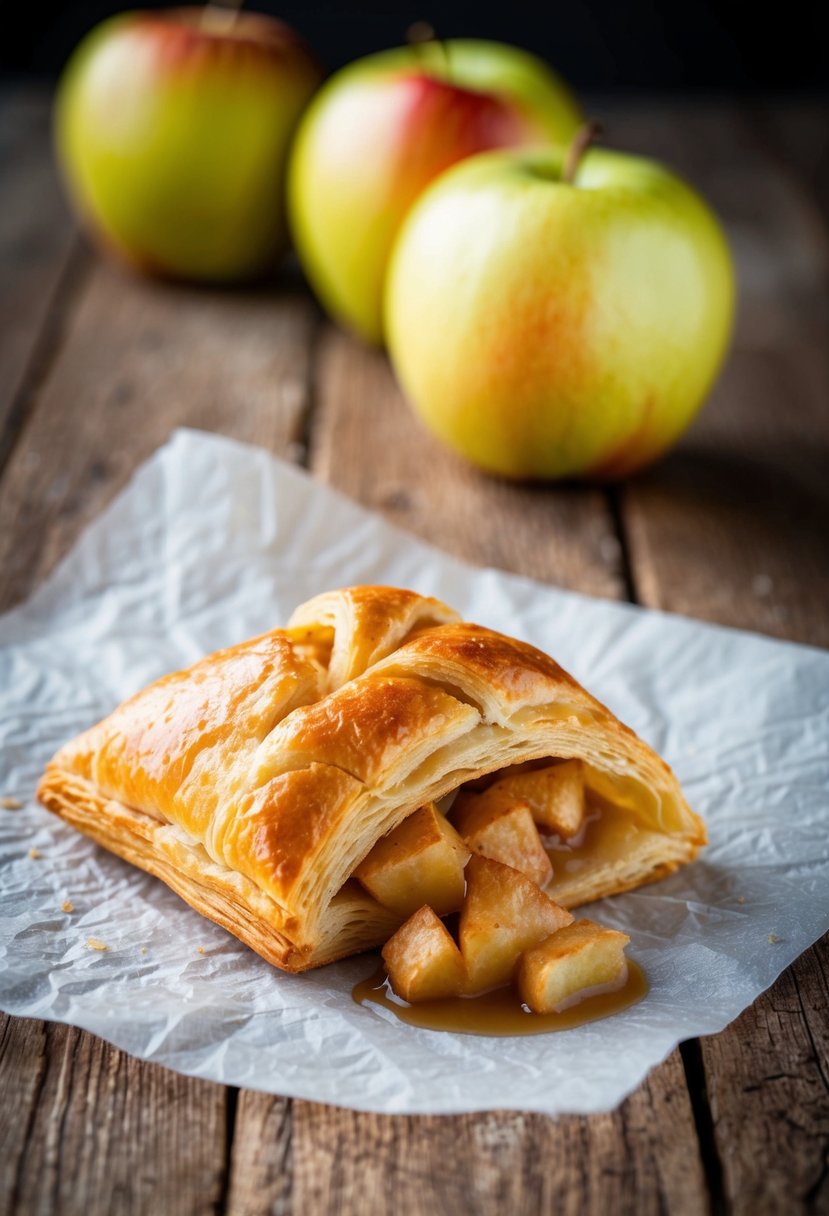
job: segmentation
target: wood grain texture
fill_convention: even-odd
[[[317,313],[307,297],[286,279],[280,287],[240,292],[202,291],[137,279],[97,261],[67,324],[63,342],[41,392],[37,410],[21,436],[0,487],[0,513],[6,524],[0,535],[0,602],[6,606],[25,595],[143,461],[180,425],[197,427],[260,444],[275,453],[291,456],[302,434],[308,398],[310,348]]]
[[[58,184],[49,134],[51,106],[47,92],[10,87],[0,91],[0,469],[12,446],[17,430],[30,405],[32,387],[45,369],[64,313],[81,270],[82,259],[72,255],[78,241]]]
[[[292,1166],[294,1212],[394,1213],[398,1216],[473,1216],[559,1214],[563,1216],[644,1216],[669,1211],[677,1216],[697,1216],[710,1210],[702,1169],[691,1138],[684,1135],[689,1112],[682,1068],[676,1053],[613,1115],[552,1119],[513,1111],[445,1118],[373,1116],[309,1103],[294,1102]],[[261,1216],[274,1211],[253,1184],[234,1206],[235,1191],[231,1191],[230,1216]],[[244,1126],[256,1144],[259,1112],[263,1126],[269,1118],[269,1099],[252,1097]],[[237,1123],[237,1142],[245,1133]]]
[[[780,98],[752,109],[751,117],[767,141],[768,150],[786,166],[800,187],[809,193],[820,210],[824,220],[829,220],[829,125],[826,102],[820,99],[784,99]]]
[[[12,1213],[18,1201],[20,1185],[19,1176],[28,1145],[32,1114],[36,1107],[47,1064],[46,1024],[32,1019],[16,1019],[0,1013],[0,1071],[2,1099],[0,1103],[0,1211]]]
[[[2,1210],[6,1216],[86,1216],[90,1213],[126,1213],[130,1216],[186,1216],[218,1209],[225,1187],[225,1090],[220,1086],[184,1077],[125,1055],[93,1036],[72,1028],[6,1018],[0,1043],[3,1086],[0,1120]]]
[[[308,402],[311,348],[317,310],[287,276],[279,286],[236,293],[200,292],[138,280],[97,261],[79,291],[43,381],[32,386],[38,403],[18,440],[0,486],[1,548],[0,601],[5,607],[24,596],[135,469],[179,424],[200,427],[261,444],[284,456],[295,456]],[[15,1020],[6,1027],[0,1070],[1,1109],[7,1116],[0,1209],[11,1214],[188,1214],[224,1210],[229,1126],[236,1091],[184,1078],[159,1067],[142,1063],[80,1031]],[[20,1094],[20,1118],[5,1101],[6,1093]]]
[[[599,490],[575,486],[557,488],[522,486],[484,476],[448,451],[429,434],[407,406],[384,356],[326,325],[318,350],[314,420],[310,464],[313,473],[391,521],[452,553],[480,565],[490,565],[601,596],[617,598],[623,590],[620,549],[606,501]]]
[[[829,645],[829,481],[829,352],[822,329],[829,314],[829,279],[826,232],[808,193],[744,115],[718,110],[687,117],[665,112],[633,115],[631,139],[669,154],[715,203],[727,226],[736,252],[744,302],[729,365],[705,412],[673,456],[623,489],[621,498],[633,583],[645,603],[817,645]],[[748,1214],[829,1210],[829,1004],[826,980],[829,964],[829,937],[808,952],[730,1028],[700,1043],[705,1092],[711,1105],[713,1141],[728,1210]]]
[[[638,599],[645,604],[813,644],[829,646],[829,616],[822,607],[829,599],[829,483],[824,472],[829,463],[829,266],[825,233],[818,213],[785,166],[773,159],[753,123],[736,110],[663,106],[619,111],[610,125],[619,142],[666,158],[702,190],[723,218],[736,256],[740,299],[734,346],[724,373],[703,413],[672,455],[624,487],[621,496]]]
[[[702,1040],[703,1056],[725,1189],[733,1216],[775,1216],[779,1213],[829,1213],[829,937],[803,955],[763,997],[722,1034]]]
[[[829,464],[829,441],[821,434],[829,390],[829,359],[816,344],[791,353],[775,348],[751,354],[736,348],[707,410],[686,441],[662,463],[629,484],[621,494],[638,596],[644,604],[736,627],[753,628],[778,637],[824,646],[829,644],[829,615],[822,608],[829,600],[829,486],[824,470]]]
[[[287,1216],[291,1213],[315,1210],[296,1207],[293,1195],[293,1104],[290,1099],[244,1090],[239,1093],[226,1212],[231,1216]]]

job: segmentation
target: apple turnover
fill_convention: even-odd
[[[447,605],[407,590],[366,586],[325,593],[297,609],[287,627],[223,650],[146,688],[55,754],[39,785],[44,805],[106,848],[163,880],[190,904],[282,969],[298,972],[385,943],[423,906],[433,909],[408,930],[412,945],[427,962],[434,942],[437,961],[411,977],[412,990],[443,991],[472,967],[479,987],[504,970],[498,945],[472,936],[482,908],[460,928],[468,959],[461,969],[451,936],[441,937],[439,917],[460,909],[473,873],[477,890],[487,890],[487,865],[506,866],[531,886],[542,885],[546,901],[532,911],[533,933],[521,939],[523,951],[539,944],[560,925],[563,910],[655,880],[691,860],[705,842],[704,825],[691,811],[670,768],[548,656],[525,643],[462,620]],[[555,998],[545,973],[537,983],[539,1002]]]

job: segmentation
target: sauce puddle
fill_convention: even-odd
[[[639,1002],[647,994],[648,986],[642,969],[632,960],[627,960],[628,976],[625,985],[615,991],[586,998],[578,1004],[559,1013],[533,1014],[522,1005],[516,991],[510,986],[469,998],[453,998],[410,1005],[395,996],[387,983],[385,970],[381,967],[353,988],[352,997],[357,1004],[378,1006],[389,1010],[401,1021],[424,1029],[491,1036],[531,1035],[566,1030],[611,1016]]]

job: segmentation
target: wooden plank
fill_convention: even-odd
[[[96,261],[72,303],[46,369],[31,385],[34,404],[0,483],[1,551],[0,602],[6,607],[26,594],[142,461],[180,424],[196,426],[256,442],[284,456],[296,456],[308,400],[311,344],[318,314],[290,277],[276,287],[232,293],[190,290],[135,279]],[[25,1131],[12,1119],[4,1159],[4,1195],[13,1195],[13,1212],[107,1214],[126,1211],[168,1213],[222,1210],[234,1093],[133,1060],[89,1035],[67,1028],[12,1022],[0,1066],[0,1092],[19,1094]]]
[[[625,488],[621,495],[637,594],[644,604],[819,645],[829,645],[829,617],[820,607],[829,600],[829,484],[824,474],[829,450],[829,352],[825,340],[829,311],[826,241],[817,212],[786,172],[770,159],[751,122],[727,107],[693,108],[669,106],[617,111],[609,125],[620,143],[669,160],[701,188],[726,222],[737,261],[741,300],[733,352],[707,407],[674,454]]]
[[[0,1102],[0,1210],[12,1213],[18,1200],[18,1170],[27,1150],[27,1143],[32,1114],[36,1106],[46,1067],[46,1024],[32,1019],[14,1019],[0,1012],[0,1075],[2,1098]]]
[[[758,107],[752,116],[768,141],[770,151],[799,179],[801,186],[808,190],[825,218],[829,218],[829,126],[825,101],[787,98],[780,98]]]
[[[747,1010],[725,1033],[702,1040],[703,1057],[725,1187],[734,1216],[771,1216],[829,1211],[829,936],[820,945],[807,951],[754,1006]]]
[[[467,560],[520,573],[597,595],[618,599],[624,590],[620,551],[611,514],[601,491],[575,486],[554,489],[520,486],[483,476],[433,440],[406,405],[384,356],[327,327],[320,345],[317,372],[317,402],[310,462],[314,473],[398,525]]]
[[[351,1212],[393,1209],[400,1212],[603,1212],[608,1209],[641,1213],[664,1210],[669,1195],[677,1212],[706,1212],[708,1198],[681,1061],[676,1052],[618,1112],[592,1119],[552,1119],[504,1112],[458,1118],[386,1118],[294,1101],[291,1167],[295,1210]],[[623,593],[624,577],[610,509],[601,492],[587,488],[530,489],[484,479],[442,450],[407,411],[383,357],[328,328],[320,345],[316,379],[316,411],[311,435],[310,466],[319,476],[398,524],[464,557],[615,598]],[[268,1121],[283,1119],[269,1098],[245,1095],[237,1116],[230,1212],[248,1215],[269,1210],[256,1182],[248,1186],[243,1145],[265,1143]],[[281,1203],[284,1183],[271,1171],[266,1175],[263,1197],[275,1186]],[[284,1154],[282,1136],[277,1136],[277,1155]]]
[[[829,645],[829,616],[819,608],[829,601],[829,486],[825,474],[829,448],[820,433],[829,388],[829,361],[825,348],[810,344],[798,349],[772,348],[754,353],[736,348],[707,409],[685,442],[666,460],[634,481],[622,496],[638,595],[645,604],[733,626],[751,627],[771,635],[823,646]]]
[[[0,1191],[6,1216],[38,1216],[49,1213],[84,1216],[90,1213],[157,1212],[170,1216],[220,1210],[225,1180],[225,1088],[185,1077],[135,1059],[74,1028],[6,1018],[0,1045],[3,1086],[0,1107]]]
[[[295,1103],[293,1161],[294,1211],[350,1214],[393,1211],[401,1216],[438,1212],[443,1216],[540,1216],[549,1212],[561,1216],[642,1216],[669,1211],[677,1216],[694,1216],[710,1210],[703,1174],[688,1121],[687,1095],[681,1063],[676,1052],[614,1114],[553,1119],[519,1112],[501,1112],[446,1118],[372,1116],[308,1103]],[[249,1206],[229,1209],[231,1216],[264,1216],[268,1209],[254,1199]]]
[[[829,442],[829,359],[820,331],[829,310],[826,240],[814,207],[789,170],[781,170],[745,116],[720,109],[691,118],[669,111],[633,115],[631,137],[676,160],[716,204],[733,236],[746,300],[731,361],[708,409],[674,457],[623,490],[622,503],[633,581],[645,602],[802,641],[827,645],[829,629],[825,606],[829,599],[829,501],[825,473]],[[712,1138],[730,1211],[746,1214],[827,1210],[829,1203],[829,1001],[827,997],[829,937],[804,955],[757,1003],[721,1035],[701,1041],[704,1084],[713,1117]]]
[[[239,1093],[226,1212],[231,1216],[284,1216],[316,1209],[299,1207],[293,1200],[293,1138],[292,1101],[281,1097],[244,1090]]]
[[[32,418],[17,445],[0,488],[0,515],[6,523],[0,535],[0,602],[6,606],[29,591],[133,472],[180,424],[198,427],[253,442],[284,455],[296,454],[308,399],[310,348],[317,312],[295,283],[285,282],[279,289],[239,292],[204,291],[139,280],[97,261],[80,294]]]
[[[47,361],[64,306],[78,279],[82,259],[77,256],[76,235],[57,180],[49,132],[51,103],[45,91],[17,88],[0,92],[0,370],[0,467],[27,407],[26,380],[37,376]]]

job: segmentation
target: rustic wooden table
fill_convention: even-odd
[[[485,480],[439,449],[407,412],[384,360],[328,326],[296,276],[255,292],[197,291],[133,279],[99,260],[80,238],[65,209],[53,173],[45,95],[10,87],[0,98],[0,597],[6,608],[24,597],[140,463],[180,424],[220,431],[286,456],[391,520],[455,553],[560,585],[823,646],[829,645],[829,284],[827,112],[817,106],[600,102],[612,142],[668,159],[702,188],[726,220],[740,269],[741,307],[734,350],[709,406],[675,454],[651,472],[617,488],[518,487]],[[338,1213],[448,1214],[579,1213],[791,1213],[829,1211],[829,949],[826,941],[805,953],[754,1006],[719,1036],[685,1043],[613,1114],[554,1119],[511,1112],[451,1118],[377,1117],[193,1080],[131,1058],[96,1038],[69,1027],[5,1018],[0,1037],[0,1212],[21,1214]]]

